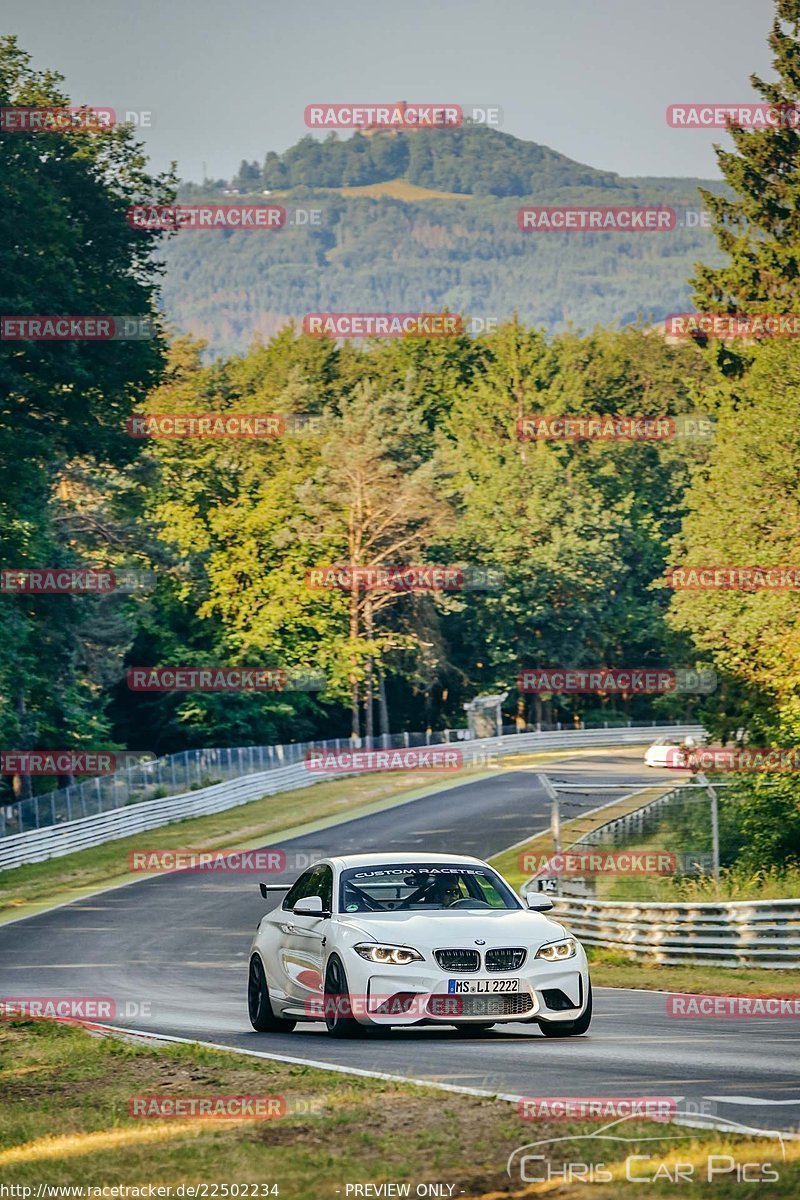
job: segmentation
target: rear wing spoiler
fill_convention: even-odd
[[[277,884],[269,884],[261,882],[259,886],[262,897],[268,898],[268,893],[271,892],[288,891],[293,885],[293,883]]]

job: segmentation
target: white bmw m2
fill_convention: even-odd
[[[563,926],[544,915],[553,903],[537,894],[528,897],[526,907],[498,873],[477,858],[438,854],[372,854],[328,858],[315,863],[291,885],[260,885],[265,898],[273,891],[288,891],[281,903],[262,918],[250,951],[248,1002],[250,1022],[258,1032],[291,1032],[297,1021],[324,1020],[330,1036],[353,1037],[377,1026],[448,1025],[469,1036],[500,1022],[536,1022],[548,1037],[582,1035],[590,1028],[592,995],[585,951]]]

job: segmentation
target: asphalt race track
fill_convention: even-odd
[[[118,1026],[390,1074],[523,1096],[679,1096],[679,1111],[716,1123],[734,1121],[754,1128],[791,1130],[800,1127],[800,1058],[796,1022],[791,1019],[676,1019],[666,1016],[663,993],[597,988],[593,1025],[588,1036],[560,1041],[544,1039],[536,1026],[517,1024],[500,1027],[468,1042],[444,1027],[389,1032],[354,1042],[335,1042],[317,1024],[302,1024],[290,1035],[259,1035],[250,1030],[246,1007],[246,970],[250,940],[265,907],[255,875],[205,875],[183,872],[150,878],[0,927],[0,996],[107,996],[116,1001]],[[321,854],[363,851],[450,851],[488,857],[547,826],[550,805],[531,772],[507,772],[473,782],[280,844],[283,849]],[[612,750],[563,758],[546,769],[552,778],[579,785],[618,784],[625,790],[676,776],[645,768],[638,750]],[[609,801],[616,793],[607,791],[583,798],[585,808]],[[144,836],[143,848],[158,846],[158,830]]]

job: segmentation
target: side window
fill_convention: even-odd
[[[311,894],[317,894],[321,897],[324,911],[332,912],[333,906],[333,872],[331,866],[323,865],[315,870],[315,891]]]
[[[287,894],[282,907],[286,910],[291,910],[299,899],[311,896],[320,896],[324,911],[332,911],[333,879],[332,869],[326,865],[321,865],[305,872],[296,882]]]
[[[313,878],[316,873],[315,869],[309,869],[302,874],[288,892],[282,904],[282,909],[291,911],[298,900],[311,894],[317,894],[312,891]]]

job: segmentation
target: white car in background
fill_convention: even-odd
[[[682,740],[663,738],[658,739],[647,749],[644,759],[645,765],[649,767],[675,767],[675,754],[677,750],[688,764],[689,751],[696,746],[694,738],[688,737]]]
[[[324,859],[298,877],[279,906],[262,917],[250,951],[248,1005],[251,1023],[258,1032],[288,1032],[301,1020],[324,1020],[329,1034],[338,1037],[355,1036],[374,1026],[452,1025],[465,1034],[478,1033],[499,1022],[536,1022],[548,1037],[581,1035],[589,1029],[592,1013],[592,995],[585,951],[563,926],[543,914],[553,906],[549,898],[531,894],[524,905],[500,875],[480,859],[455,855],[374,853]],[[260,885],[265,898],[281,885]]]

